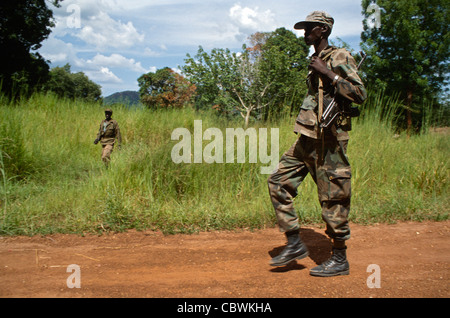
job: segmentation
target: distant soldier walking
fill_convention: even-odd
[[[367,94],[363,84],[357,73],[357,66],[355,60],[347,50],[328,45],[328,39],[335,20],[326,12],[314,11],[305,20],[296,24],[293,28],[306,30],[304,37],[306,44],[314,46],[315,52],[312,57],[307,78],[308,93],[304,100],[295,123],[294,132],[300,135],[296,142],[282,155],[277,169],[268,179],[269,191],[280,229],[287,237],[287,247],[270,261],[271,266],[283,266],[296,259],[302,259],[309,255],[308,249],[300,238],[298,217],[293,205],[293,200],[297,195],[297,189],[309,173],[317,185],[318,194],[322,212],[322,217],[326,224],[326,233],[333,241],[333,253],[330,259],[309,271],[312,276],[326,276],[345,275],[349,273],[349,266],[346,256],[346,241],[351,237],[347,218],[350,210],[351,184],[351,168],[346,153],[349,136],[351,114],[349,110],[351,102],[360,104],[366,99]],[[341,104],[343,110],[338,119],[328,126],[323,126],[322,115],[334,97]]]
[[[105,119],[100,123],[100,127],[97,136],[93,143],[96,144],[100,141],[102,146],[102,153],[101,158],[107,168],[111,159],[110,157],[114,147],[116,139],[117,139],[119,150],[121,145],[122,140],[120,131],[119,126],[116,120],[112,119],[112,113],[113,113],[111,109],[105,109]]]

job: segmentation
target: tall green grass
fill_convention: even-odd
[[[93,144],[100,122],[103,118],[103,109],[100,105],[59,99],[52,95],[36,94],[29,99],[11,103],[0,97],[0,198],[1,202],[0,231],[2,235],[97,232],[126,230],[131,228],[160,230],[166,233],[187,233],[206,230],[271,227],[277,225],[267,188],[267,175],[260,174],[260,164],[247,163],[177,164],[172,162],[171,149],[178,142],[170,140],[174,128],[184,127],[193,132],[194,120],[202,119],[203,128],[216,127],[224,131],[229,127],[243,127],[241,122],[225,121],[208,112],[196,112],[190,109],[153,111],[115,106],[113,117],[119,121],[124,140],[122,150],[114,149],[110,169],[105,169],[100,159],[101,146]],[[404,134],[395,134],[388,110],[399,106],[396,100],[374,96],[362,117],[355,121],[348,150],[353,172],[351,221],[360,223],[391,222],[402,220],[448,220],[449,205],[448,186],[450,141],[448,135],[425,133],[409,137]],[[302,223],[321,223],[321,214],[314,182],[308,177],[302,185],[295,203]],[[292,131],[294,118],[284,118],[267,123],[259,123],[255,127],[279,128],[280,142],[280,156],[297,139]]]

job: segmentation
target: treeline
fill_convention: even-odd
[[[182,70],[183,78],[168,68],[142,75],[139,80],[141,101],[149,107],[181,107],[187,103],[194,103],[196,109],[213,108],[221,115],[229,117],[241,116],[247,126],[250,121],[278,117],[283,114],[291,114],[297,111],[306,92],[305,78],[308,71],[308,59],[309,47],[291,31],[281,28],[272,32],[256,33],[249,37],[249,46],[244,45],[240,52],[232,52],[228,49],[216,48],[207,53],[201,46],[195,56],[188,55]],[[397,99],[400,103],[394,115],[398,128],[419,131],[425,121],[434,125],[450,125],[450,110],[448,90],[450,46],[450,36],[448,32],[450,2],[443,0],[401,0],[397,1],[381,0],[362,0],[362,6],[364,30],[361,35],[361,47],[367,55],[367,59],[360,72],[369,92],[375,98]],[[383,107],[389,103],[378,102],[362,104],[363,111],[369,104]],[[357,52],[352,52],[358,63],[359,57]],[[392,113],[387,109],[380,112]]]
[[[71,73],[71,65],[67,64],[63,67],[57,67],[50,69],[48,81],[43,84],[42,89],[45,91],[51,91],[55,93],[59,96],[71,99],[80,99],[92,102],[101,101],[102,97],[101,86],[91,81],[83,72]]]
[[[305,78],[308,64],[307,57],[310,48],[292,32],[281,27],[273,32],[265,33],[255,33],[250,38],[250,47],[244,45],[241,52],[232,52],[228,49],[213,49],[209,54],[200,46],[196,55],[192,57],[188,54],[182,69],[183,76],[168,68],[165,68],[145,74],[138,79],[141,101],[150,108],[182,107],[187,104],[193,103],[196,109],[214,109],[219,114],[227,117],[242,116],[246,126],[252,120],[267,119],[269,115],[276,116],[285,113],[291,113],[299,107],[301,100],[306,92]]]
[[[193,104],[196,109],[214,109],[219,115],[227,117],[242,117],[246,126],[253,121],[266,120],[296,113],[306,93],[305,79],[309,63],[309,48],[302,39],[283,27],[271,32],[252,34],[239,52],[233,52],[226,48],[216,48],[207,53],[201,46],[195,56],[187,55],[180,74],[167,67],[140,76],[138,80],[141,103],[151,108],[178,108]],[[448,31],[450,2],[443,0],[397,0],[361,0],[364,30],[361,35],[361,47],[368,57],[359,72],[372,96],[384,96],[398,99],[400,103],[395,115],[399,127],[419,130],[424,121],[438,125],[450,125],[449,80],[450,35]],[[91,81],[81,72],[72,74],[69,65],[52,69],[37,51],[54,26],[53,14],[44,0],[1,1],[0,6],[0,57],[4,63],[0,64],[1,91],[12,96],[38,90],[55,92],[58,96],[96,101],[102,100],[100,86]],[[51,0],[52,5],[59,6],[60,0]],[[357,52],[352,52],[357,59]]]
[[[362,12],[365,17],[363,21],[364,30],[361,35],[361,48],[367,53],[367,60],[363,69],[363,75],[367,86],[373,90],[383,90],[387,96],[398,96],[403,104],[398,113],[401,118],[400,125],[409,129],[418,128],[430,115],[436,124],[449,125],[449,80],[450,36],[448,29],[450,22],[450,2],[446,0],[399,0],[395,1],[385,0],[362,0]]]

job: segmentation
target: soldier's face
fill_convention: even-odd
[[[304,36],[305,43],[308,45],[312,45],[316,43],[317,41],[321,39],[322,29],[323,28],[319,25],[315,24],[309,24],[307,25],[306,26]]]
[[[112,114],[109,112],[105,112],[105,117],[107,120],[111,119]]]

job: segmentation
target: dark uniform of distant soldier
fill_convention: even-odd
[[[105,109],[105,119],[101,122],[97,137],[94,142],[95,145],[100,141],[102,148],[102,153],[101,158],[107,168],[111,159],[110,157],[112,152],[114,148],[116,139],[117,139],[118,143],[118,147],[120,148],[122,140],[119,126],[116,120],[112,119],[112,109]]]
[[[366,99],[367,94],[363,84],[357,73],[357,66],[355,60],[347,50],[329,46],[328,39],[335,20],[326,12],[314,11],[303,21],[295,24],[294,29],[305,29],[305,43],[314,46],[315,52],[312,57],[307,78],[308,93],[304,100],[293,131],[301,136],[281,158],[277,170],[268,178],[269,192],[276,214],[280,230],[285,233],[288,242],[284,250],[270,261],[270,266],[284,266],[293,260],[308,257],[308,249],[300,239],[298,217],[294,209],[293,200],[297,193],[297,189],[309,173],[317,185],[319,200],[322,210],[322,217],[326,224],[326,234],[333,240],[332,255],[330,259],[309,271],[312,276],[332,276],[349,274],[349,266],[346,256],[346,248],[345,241],[351,237],[347,218],[349,213],[351,192],[351,169],[346,153],[349,136],[347,131],[350,130],[350,116],[325,129],[319,127],[319,103],[325,108],[333,97],[360,104]]]

